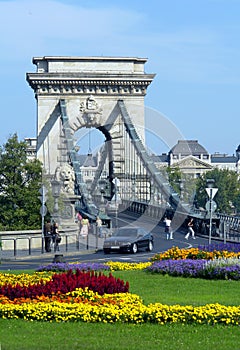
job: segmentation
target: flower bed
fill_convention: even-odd
[[[154,255],[152,259],[152,265],[148,266],[146,270],[153,273],[167,274],[173,276],[192,277],[210,279],[227,279],[240,280],[240,244],[212,244],[214,245],[199,246],[198,248],[182,249],[177,247],[173,247],[165,252]]]
[[[52,263],[46,266],[43,265],[38,268],[37,270],[38,272],[47,271],[54,271],[58,272],[63,271],[73,270],[90,271],[109,270],[110,270],[110,267],[106,265],[108,264],[98,263],[88,263],[90,262],[82,263],[67,263],[64,262],[60,263]]]
[[[179,249],[177,246],[164,253],[155,255],[150,263],[129,263],[109,262],[105,264],[88,263],[72,264],[52,264],[40,267],[34,275],[20,274],[22,275],[0,274],[0,318],[15,319],[64,322],[68,321],[99,322],[109,323],[118,322],[134,323],[136,324],[145,322],[162,324],[171,323],[212,324],[240,325],[240,306],[226,306],[218,304],[209,304],[202,306],[195,306],[165,305],[158,303],[144,305],[142,299],[137,295],[129,293],[129,283],[115,278],[111,274],[107,275],[100,271],[131,270],[143,269],[155,273],[168,274],[174,276],[197,277],[213,279],[225,278],[239,280],[240,272],[240,254],[238,249],[220,250],[216,247],[214,249],[206,248]]]
[[[84,272],[77,269],[75,273],[71,270],[65,273],[53,274],[50,280],[48,281],[40,279],[37,283],[29,283],[28,285],[24,284],[23,285],[17,284],[13,285],[10,283],[6,283],[0,286],[0,296],[7,296],[9,299],[13,300],[17,298],[35,298],[39,296],[48,296],[59,293],[62,294],[75,290],[77,288],[85,288],[87,287],[91,290],[97,292],[102,295],[105,293],[113,293],[126,292],[130,289],[127,281],[125,285],[123,280],[117,279],[110,274],[107,276],[103,274],[94,272]]]
[[[75,322],[79,321],[86,322],[99,322],[110,323],[119,322],[139,324],[147,322],[161,324],[171,323],[196,324],[212,324],[239,325],[240,321],[240,306],[226,306],[218,304],[209,304],[196,307],[188,305],[184,306],[176,305],[164,305],[159,303],[144,305],[141,299],[138,295],[127,293],[106,294],[102,295],[86,289],[77,289],[71,292],[64,294],[58,293],[49,297],[41,296],[32,299],[26,298],[19,298],[12,300],[5,297],[0,297],[0,317],[4,319],[23,319],[27,321],[38,321]]]
[[[154,273],[167,274],[171,276],[192,277],[198,278],[213,279],[225,279],[240,280],[240,259],[238,264],[221,266],[221,264],[209,264],[205,260],[201,259],[197,260],[186,259],[180,260],[174,260],[170,259],[168,260],[157,261],[147,268],[147,271]]]
[[[235,257],[240,258],[240,245],[229,244],[227,245],[222,244],[222,246],[214,244],[216,245],[200,246],[198,248],[182,249],[177,247],[173,247],[165,252],[163,253],[155,254],[151,260],[152,261],[167,260],[171,259],[175,260],[184,259],[196,259],[196,260],[200,259],[211,260],[219,258],[230,258]]]
[[[103,263],[78,263],[74,264],[70,263],[52,263],[48,265],[44,266],[40,266],[37,270],[39,272],[49,271],[54,272],[52,271],[58,272],[63,271],[74,270],[78,269],[84,271],[105,271],[111,270],[109,271],[132,270],[142,270],[146,268],[151,265],[151,262],[135,263],[120,262],[116,262],[110,261],[111,262]]]

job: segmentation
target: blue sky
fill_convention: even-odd
[[[145,102],[146,107],[152,108],[178,129],[184,138],[197,140],[211,153],[217,152],[233,154],[240,143],[239,123],[240,99],[240,23],[239,19],[240,7],[240,0],[150,0],[143,2],[135,0],[128,1],[96,0],[59,0],[52,1],[48,0],[34,1],[26,0],[0,1],[0,28],[1,32],[0,79],[1,115],[0,144],[5,143],[9,136],[16,132],[20,139],[36,136],[36,104],[33,92],[26,82],[26,72],[35,72],[35,67],[32,63],[32,56],[116,56],[147,57],[146,72],[157,74],[149,89]],[[166,151],[155,139],[148,137],[149,146],[154,152],[159,154]],[[172,146],[178,141],[173,137],[168,146]]]

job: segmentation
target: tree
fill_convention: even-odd
[[[167,167],[166,169],[166,173],[170,184],[174,191],[178,193],[182,200],[186,203],[192,204],[194,200],[195,195],[196,181],[192,176],[188,174],[184,174],[180,169],[179,167]]]
[[[207,179],[214,179],[215,182],[213,187],[218,188],[218,192],[214,198],[214,200],[217,204],[217,211],[221,213],[231,214],[235,211],[239,212],[240,208],[240,183],[238,174],[234,171],[232,171],[225,169],[219,169],[215,168],[215,169],[204,174],[198,179],[197,184],[197,194],[196,196],[198,204],[202,207],[204,207],[208,199],[208,196],[205,189],[207,183]]]
[[[42,179],[42,167],[40,161],[36,159],[32,161],[28,161],[26,152],[27,146],[23,141],[19,142],[16,133],[2,146],[0,146],[0,228],[2,230],[36,229],[41,227],[41,216],[39,212],[40,206],[41,204],[38,198]]]
[[[181,178],[182,178],[182,174],[179,167],[173,167],[167,166],[165,170],[170,184],[173,189],[180,195],[180,186],[179,186]]]

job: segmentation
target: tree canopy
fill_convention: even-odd
[[[217,211],[221,213],[229,214],[240,213],[240,182],[239,175],[237,172],[226,169],[220,169],[216,168],[202,175],[200,178],[196,179],[192,178],[188,175],[182,173],[178,167],[167,167],[166,171],[169,181],[174,190],[180,194],[181,194],[180,187],[180,183],[182,183],[183,189],[182,193],[182,197],[184,201],[189,203],[193,203],[199,207],[205,208],[206,203],[209,199],[206,191],[207,183],[207,179],[213,179],[214,181],[213,187],[218,188],[218,191],[214,199],[217,205]]]
[[[39,212],[40,206],[41,204],[39,200],[39,190],[41,186],[42,176],[42,166],[39,160],[35,159],[31,161],[27,159],[27,144],[23,141],[18,141],[18,137],[14,133],[3,146],[0,146],[0,210],[0,230],[36,229],[41,228],[41,216]]]
[[[207,186],[207,179],[213,179],[214,183],[213,187],[218,188],[216,195],[213,200],[217,203],[217,211],[221,213],[232,214],[235,212],[240,212],[240,184],[239,175],[235,171],[231,171],[226,169],[218,169],[216,168],[204,174],[198,179],[197,184],[197,196],[196,194],[198,204],[202,207],[205,207],[206,201],[208,200],[208,196],[205,189]]]

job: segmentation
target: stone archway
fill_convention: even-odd
[[[68,122],[67,127],[72,135],[81,127],[92,128],[98,128],[105,136],[110,145],[110,162],[110,176],[119,172],[124,172],[124,161],[121,157],[121,148],[125,143],[118,140],[125,138],[120,127],[121,115],[118,106],[119,99],[123,100],[143,144],[145,143],[144,124],[144,98],[148,87],[154,78],[154,74],[146,74],[144,68],[147,58],[125,57],[50,57],[46,56],[33,58],[33,62],[37,67],[37,71],[33,73],[27,73],[27,81],[34,91],[37,102],[37,157],[43,164],[46,173],[49,178],[53,177],[57,168],[67,162],[66,144],[63,135],[63,122],[60,117],[62,112],[59,107],[60,101],[64,101]]]
[[[113,140],[118,133],[117,115],[118,111],[116,105],[119,98],[123,99],[127,107],[132,119],[143,142],[145,141],[144,130],[144,98],[148,87],[154,78],[154,74],[145,74],[144,68],[147,58],[115,57],[50,57],[46,56],[33,58],[33,62],[37,67],[37,73],[27,73],[27,81],[34,90],[37,103],[37,158],[41,160],[44,165],[46,172],[51,175],[59,164],[61,141],[61,124],[59,118],[59,111],[56,107],[61,99],[65,98],[69,122],[74,132],[77,128],[82,126],[89,127],[101,127],[112,123],[109,131]],[[113,158],[115,153],[118,153],[117,148],[117,142],[113,143]]]

